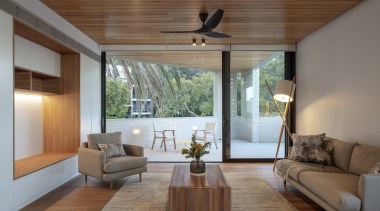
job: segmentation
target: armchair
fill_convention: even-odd
[[[98,149],[98,143],[107,144],[121,142],[121,132],[114,133],[92,134],[88,134],[88,142],[83,142],[81,147],[78,150],[78,171],[85,175],[85,179],[87,182],[87,176],[91,176],[110,183],[110,189],[113,185],[113,180],[132,175],[139,174],[141,182],[143,172],[147,172],[147,159],[144,155],[143,147],[133,145],[123,144],[123,148],[127,155],[128,156],[123,156],[106,158],[106,154]]]

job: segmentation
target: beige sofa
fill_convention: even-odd
[[[144,155],[144,151],[143,147],[133,145],[123,144],[124,151],[126,152],[127,156],[123,156],[106,158],[106,154],[98,149],[97,143],[114,143],[121,142],[121,135],[120,131],[115,133],[91,134],[88,135],[88,142],[83,142],[81,147],[78,150],[78,171],[84,175],[87,182],[87,175],[88,175],[107,182],[110,182],[110,188],[112,188],[114,180],[135,174],[139,174],[141,182],[142,172],[147,172],[147,159]]]
[[[342,210],[346,211],[356,210],[371,211],[380,210],[380,175],[368,174],[371,169],[380,159],[380,150],[370,147],[352,143],[343,142],[343,141],[326,138],[324,143],[327,148],[333,149],[332,154],[333,162],[335,166],[326,166],[319,164],[301,162],[285,159],[277,161],[276,166],[276,171],[284,180],[285,185],[287,181],[326,210]]]

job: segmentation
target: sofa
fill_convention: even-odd
[[[350,143],[330,138],[325,138],[323,142],[324,146],[331,151],[332,166],[314,163],[301,162],[288,159],[278,160],[276,163],[276,173],[284,179],[284,186],[288,182],[322,207],[327,210],[340,210],[349,211],[353,210],[373,211],[380,210],[380,174],[369,174],[370,170],[380,161],[380,150],[375,148],[354,143]]]
[[[121,132],[116,132],[114,133],[90,134],[88,136],[88,142],[83,142],[81,147],[78,150],[78,171],[85,175],[85,179],[87,182],[87,176],[91,176],[103,181],[109,182],[111,188],[112,188],[114,180],[135,174],[139,174],[141,182],[143,172],[147,172],[147,159],[144,155],[144,151],[143,147],[126,144],[121,144],[126,154],[125,156],[116,156],[107,158],[106,153],[98,148],[98,144],[108,144],[121,143]]]

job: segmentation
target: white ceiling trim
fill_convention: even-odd
[[[208,45],[204,46],[196,45],[198,46],[186,45],[101,45],[101,51],[296,51],[295,45]]]

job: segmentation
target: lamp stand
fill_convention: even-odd
[[[277,109],[281,116],[283,121],[282,122],[280,133],[277,146],[275,158],[274,157],[273,171],[275,170],[275,166],[277,159],[279,150],[281,143],[282,138],[285,127],[286,129],[290,138],[291,138],[290,133],[291,135],[289,128],[286,123],[287,116],[289,112],[290,97],[289,98],[289,99],[286,103],[284,112],[282,112],[277,102],[274,97],[273,93],[267,81],[265,80],[267,86],[271,94],[272,98],[275,103]],[[295,77],[293,77],[292,84],[290,92],[288,96],[292,96],[291,95],[295,79]]]

